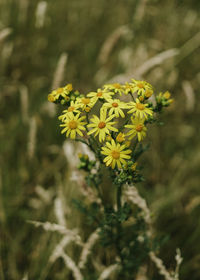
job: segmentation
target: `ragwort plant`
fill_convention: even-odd
[[[72,270],[74,279],[85,279],[89,280],[100,279],[136,279],[141,267],[147,266],[149,258],[154,262],[160,274],[166,279],[178,279],[178,270],[182,259],[178,250],[176,258],[177,265],[175,271],[169,273],[155,253],[159,246],[154,236],[152,229],[150,212],[145,201],[139,194],[135,184],[144,180],[138,160],[141,155],[149,146],[142,143],[151,125],[159,122],[158,117],[162,110],[173,102],[171,95],[168,91],[154,95],[154,89],[149,82],[132,79],[131,82],[108,84],[98,89],[85,95],[74,89],[70,84],[52,91],[47,97],[50,102],[63,105],[65,109],[59,117],[62,134],[65,134],[67,138],[84,143],[95,154],[95,160],[90,160],[87,154],[78,154],[80,161],[78,168],[84,171],[86,184],[96,195],[96,199],[87,204],[82,201],[74,200],[76,207],[83,212],[88,223],[94,231],[83,248],[78,265],[65,261],[66,265]],[[102,187],[105,177],[111,181],[117,195],[112,204],[107,202],[104,196]],[[92,254],[92,249],[99,250],[100,258],[105,269],[101,271],[96,268],[92,259],[89,255]],[[107,259],[106,251],[109,252],[109,260]],[[94,249],[94,243],[99,243]]]

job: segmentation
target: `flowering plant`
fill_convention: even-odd
[[[67,265],[72,271],[75,279],[122,279],[136,279],[141,272],[141,267],[146,267],[148,256],[155,263],[160,273],[167,279],[178,279],[178,270],[181,260],[179,250],[176,257],[177,265],[175,272],[169,273],[159,258],[155,255],[158,245],[155,240],[152,228],[151,216],[145,200],[140,196],[138,190],[133,184],[143,181],[143,177],[138,163],[138,159],[148,146],[142,143],[147,134],[147,128],[154,123],[158,123],[158,114],[166,107],[170,105],[173,101],[169,92],[160,93],[155,97],[153,86],[147,82],[133,79],[129,83],[121,84],[107,84],[93,92],[84,95],[73,89],[71,84],[53,91],[48,96],[48,100],[66,106],[59,118],[62,128],[61,133],[65,134],[67,138],[84,143],[94,154],[96,160],[90,160],[88,155],[79,154],[80,163],[78,168],[84,171],[87,188],[93,192],[93,198],[88,202],[74,200],[75,205],[86,215],[88,223],[93,231],[84,246],[77,265],[62,251],[61,257],[63,257]],[[103,186],[107,181],[113,185],[116,197],[111,203],[106,200]],[[92,253],[92,249],[98,251],[98,258],[101,265],[97,265],[93,259],[89,257]],[[94,246],[98,239],[100,247]]]

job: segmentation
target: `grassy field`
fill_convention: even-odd
[[[200,280],[200,191],[199,186],[200,146],[199,137],[200,99],[199,95],[200,81],[199,63],[200,59],[200,2],[196,0],[169,1],[119,0],[106,1],[92,0],[56,1],[0,0],[0,276],[0,280],[35,279],[73,279],[63,262],[58,260],[52,267],[48,265],[49,256],[60,239],[60,235],[56,233],[46,232],[40,228],[36,228],[27,220],[47,221],[56,222],[59,218],[57,201],[62,201],[64,209],[62,222],[73,228],[81,227],[81,236],[86,238],[87,230],[82,217],[73,207],[71,199],[80,196],[79,179],[73,180],[76,157],[72,159],[68,153],[74,149],[60,132],[57,116],[59,109],[47,101],[47,95],[54,88],[70,83],[84,93],[96,89],[108,81],[124,82],[134,78],[147,80],[155,87],[156,91],[169,90],[175,100],[174,104],[161,116],[165,126],[155,127],[149,132],[147,141],[152,144],[142,160],[146,180],[139,187],[142,194],[146,199],[152,212],[156,230],[160,239],[167,235],[168,239],[162,246],[160,255],[169,269],[174,265],[173,260],[176,248],[180,248],[184,259],[180,275],[181,280]],[[158,280],[163,278],[152,271],[147,279]]]

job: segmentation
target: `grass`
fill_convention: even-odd
[[[64,1],[47,1],[43,27],[36,27],[40,18],[36,13],[39,1],[30,1],[0,0],[0,7],[0,167],[0,279],[73,279],[60,260],[47,270],[47,263],[52,250],[60,239],[59,234],[47,233],[28,224],[26,220],[56,221],[54,206],[55,198],[60,195],[60,189],[64,194],[65,215],[68,227],[82,226],[81,233],[86,239],[87,233],[81,217],[71,204],[72,198],[81,195],[76,183],[69,180],[73,168],[63,149],[64,139],[60,132],[56,115],[57,108],[49,105],[47,101],[47,95],[51,89],[60,57],[65,53],[69,56],[63,68],[63,74],[57,78],[61,86],[70,82],[82,92],[94,90],[109,80],[124,79],[129,76],[148,80],[157,90],[170,89],[175,99],[175,104],[161,118],[166,124],[149,132],[150,148],[143,160],[146,180],[140,188],[154,214],[155,224],[160,237],[168,236],[169,240],[163,245],[160,254],[169,268],[173,265],[171,261],[177,247],[181,248],[184,260],[181,270],[181,280],[189,279],[198,280],[200,276],[200,243],[199,239],[200,227],[198,223],[200,211],[199,170],[200,157],[199,150],[199,113],[200,105],[198,92],[200,84],[199,63],[200,56],[199,52],[200,40],[198,11],[200,7],[199,1],[125,1]],[[177,49],[177,53],[166,59],[161,58],[157,65],[150,61],[147,69],[142,73],[137,72],[146,61],[169,49]],[[45,190],[43,197],[38,190],[38,186]],[[162,279],[157,275],[152,275],[152,279]],[[76,214],[76,219],[69,218]]]

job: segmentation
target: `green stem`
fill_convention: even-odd
[[[134,154],[136,148],[138,143],[138,139],[137,139],[133,146],[132,150],[132,154]]]
[[[118,185],[117,192],[117,210],[119,211],[121,208],[121,201],[122,189],[122,185],[120,185],[119,187]]]
[[[133,95],[131,91],[130,94],[134,102],[135,102],[134,96]]]
[[[118,254],[121,260],[122,265],[124,263],[123,258],[121,250],[120,242],[122,234],[122,227],[121,222],[118,218],[117,229],[116,247],[118,252]],[[118,185],[120,186],[117,186],[117,207],[118,215],[120,215],[121,205],[122,207],[121,203],[122,189],[122,185]]]

